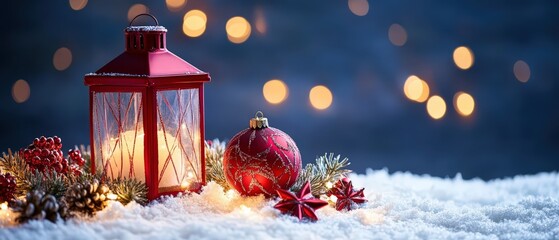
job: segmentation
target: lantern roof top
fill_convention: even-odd
[[[96,82],[92,77],[134,77],[147,78],[182,77],[183,81],[188,82],[205,82],[210,80],[209,74],[200,70],[186,61],[166,49],[166,36],[167,28],[157,25],[155,26],[129,26],[124,29],[125,37],[125,51],[95,72],[86,75],[86,84],[90,85]],[[158,24],[156,19],[150,15],[156,22]]]

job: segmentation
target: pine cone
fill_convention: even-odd
[[[65,219],[67,215],[67,205],[63,202],[58,202],[54,196],[45,193],[40,191],[34,191],[27,193],[25,200],[16,200],[13,205],[14,212],[19,212],[20,214],[15,220],[21,223],[24,223],[30,220],[41,220],[46,219],[52,222],[57,222],[57,221]]]
[[[14,176],[13,176],[9,173],[3,173],[5,174],[0,173],[0,203],[8,201],[8,202],[14,199],[14,194],[16,190],[17,185],[16,184],[16,180]]]
[[[110,200],[107,195],[111,193],[107,185],[103,183],[100,184],[97,179],[90,180],[92,181],[87,180],[83,182],[77,182],[70,186],[66,192],[65,199],[68,204],[71,211],[76,211],[92,215],[97,211],[104,209],[108,204]]]

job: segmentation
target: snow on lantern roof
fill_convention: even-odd
[[[167,32],[167,30],[165,27],[161,26],[130,26],[124,29],[127,32],[143,32],[143,31],[147,32],[152,31],[163,32]]]

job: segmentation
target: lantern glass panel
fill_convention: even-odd
[[[112,178],[124,177],[129,178],[135,178],[141,181],[145,181],[144,156],[144,140],[142,94],[139,92],[93,92],[93,127],[95,159],[96,168],[99,169],[109,177]]]
[[[201,155],[201,140],[199,94],[199,89],[193,89],[166,90],[157,92],[157,126],[158,160],[159,163],[158,174],[159,191],[162,192],[187,189],[192,183],[197,183],[202,182]]]

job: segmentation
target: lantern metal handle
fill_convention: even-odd
[[[129,27],[132,26],[133,22],[139,17],[143,16],[147,16],[151,17],[155,22],[157,27],[158,25],[159,27],[159,23],[155,16],[152,15],[148,13],[144,13],[140,14],[135,17],[130,21],[129,26]]]

